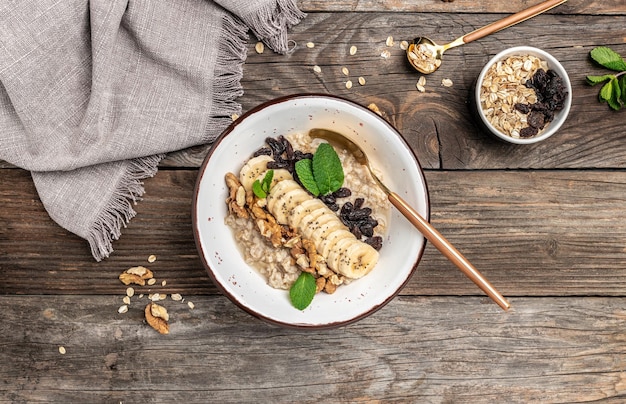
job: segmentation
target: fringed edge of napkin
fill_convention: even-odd
[[[228,14],[223,17],[222,28],[220,34],[221,38],[214,75],[212,97],[213,116],[208,120],[205,141],[212,142],[232,121],[232,114],[241,114],[241,105],[235,100],[243,94],[243,88],[240,83],[242,76],[242,66],[245,61],[247,53],[246,47],[248,29],[242,22]],[[133,204],[140,200],[144,192],[143,180],[157,174],[159,162],[167,155],[161,154],[131,160],[127,169],[123,175],[111,200],[107,203],[95,222],[91,227],[86,238],[90,246],[93,257],[98,261],[108,257],[113,251],[113,242],[121,237],[121,231],[136,214]]]
[[[104,207],[91,227],[86,238],[90,246],[93,257],[98,261],[108,257],[113,250],[112,242],[121,236],[121,229],[137,214],[132,205],[138,201],[144,193],[143,180],[156,174],[158,164],[166,156],[163,154],[130,160],[126,171],[122,176],[111,199]]]
[[[275,6],[269,4],[256,12],[246,16],[241,17],[250,27],[259,40],[263,41],[266,45],[278,53],[283,54],[288,53],[288,46],[287,29],[300,22],[307,15],[301,11],[293,0],[277,0]]]

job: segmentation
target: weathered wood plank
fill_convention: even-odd
[[[298,5],[307,12],[329,11],[342,12],[374,12],[381,11],[419,13],[445,12],[454,14],[465,13],[515,13],[540,2],[539,0],[531,2],[524,0],[514,0],[503,2],[493,2],[489,1],[481,2],[470,0],[455,0],[451,2],[424,0],[405,1],[397,0],[298,0]],[[576,14],[619,14],[624,15],[626,11],[623,1],[619,0],[595,1],[571,0],[548,12],[551,13]]]
[[[624,168],[626,159],[626,145],[622,116],[597,101],[598,88],[587,85],[584,79],[586,74],[604,74],[603,70],[593,65],[588,56],[590,50],[599,45],[609,45],[626,56],[626,17],[588,16],[542,16],[446,53],[442,69],[427,77],[426,93],[419,93],[414,87],[419,75],[408,66],[405,55],[396,43],[403,39],[410,39],[421,33],[443,40],[451,39],[487,22],[488,16],[469,14],[460,18],[454,14],[400,15],[389,13],[318,13],[310,16],[292,30],[290,37],[300,44],[288,57],[268,52],[256,55],[251,44],[242,82],[246,94],[241,99],[244,111],[273,98],[299,92],[318,92],[339,95],[365,105],[376,103],[392,123],[403,133],[425,167],[450,169],[535,168]],[[468,106],[468,99],[473,83],[484,63],[498,51],[515,45],[530,45],[545,49],[559,59],[569,72],[572,81],[574,98],[569,118],[558,134],[543,143],[522,147],[503,143],[491,138],[479,129]],[[164,162],[164,166],[199,165],[206,151],[196,147],[190,152],[174,153]],[[360,75],[366,79],[366,86],[355,85],[349,90],[344,87],[349,78],[355,83]],[[384,43],[388,35],[395,36],[396,47],[388,49]],[[455,84],[450,89],[440,86],[442,78],[451,78]],[[379,56],[383,50],[391,50],[391,57],[385,60]],[[359,46],[357,54],[350,57],[348,50],[353,45]],[[320,65],[323,73],[317,74],[312,71],[312,65]],[[344,76],[340,70],[344,66],[350,70],[350,77]],[[312,50],[302,45],[309,41],[316,43]],[[581,37],[578,30],[581,25],[585,25],[585,36]],[[607,26],[613,27],[608,35]]]
[[[427,92],[423,94],[414,89],[418,74],[411,69],[397,43],[423,33],[443,42],[468,32],[489,22],[493,17],[485,14],[421,13],[337,13],[324,12],[312,14],[290,31],[290,38],[300,44],[289,56],[278,55],[268,51],[258,55],[251,40],[242,83],[245,93],[240,100],[245,111],[272,98],[300,92],[318,92],[339,95],[363,104],[376,103],[386,114],[391,122],[404,134],[425,167],[448,169],[539,168],[624,168],[626,157],[622,115],[597,102],[598,88],[589,86],[583,81],[586,74],[604,74],[588,59],[588,53],[594,46],[609,45],[626,56],[626,16],[558,15],[544,15],[446,53],[444,65],[440,70],[427,78]],[[470,89],[483,64],[496,52],[514,45],[532,45],[545,49],[561,60],[572,79],[574,100],[570,117],[560,132],[549,140],[533,146],[519,147],[498,142],[484,134],[475,124],[467,102]],[[188,150],[172,154],[162,165],[180,167],[198,167],[208,148],[199,146]],[[367,81],[365,86],[355,85],[350,91],[345,88],[346,77],[341,73],[341,66],[348,66],[353,83],[361,74]],[[384,42],[388,35],[394,36],[396,43],[389,59],[380,58],[380,53],[387,48]],[[450,78],[455,82],[453,88],[444,88],[439,85],[442,78]],[[356,44],[360,51],[354,56],[350,56],[347,49]],[[571,4],[598,6],[597,2],[567,2]],[[322,74],[314,74],[311,67],[316,64],[322,67]],[[303,46],[308,40],[317,44],[312,50]],[[432,2],[442,7],[451,7],[450,3]],[[605,3],[623,7],[622,1]],[[580,26],[585,26],[585,36],[580,35]],[[5,163],[0,163],[0,167],[10,167]]]
[[[626,195],[626,173],[622,171],[563,171],[426,171],[432,206],[432,223],[446,236],[504,293],[510,296],[624,295],[626,288],[626,222],[616,219],[623,217]],[[147,192],[143,201],[137,205],[137,215],[114,246],[114,255],[99,264],[91,258],[86,242],[61,229],[49,219],[38,199],[27,172],[19,170],[0,170],[0,270],[0,294],[52,293],[57,294],[120,294],[124,289],[117,279],[120,272],[131,266],[144,264],[151,253],[159,257],[151,266],[159,280],[168,280],[164,291],[190,294],[217,293],[200,264],[191,232],[191,200],[196,170],[161,170],[156,177],[145,182]],[[409,295],[480,295],[476,287],[429,244],[418,272],[402,293]]]
[[[267,325],[243,312],[221,296],[194,296],[195,309],[190,311],[184,303],[165,301],[171,315],[171,334],[162,337],[142,322],[142,308],[147,298],[135,300],[127,314],[116,313],[120,298],[96,296],[3,296],[0,301],[4,309],[0,332],[4,355],[0,356],[0,390],[3,400],[14,402],[172,402],[331,402],[384,401],[437,403],[460,402],[484,403],[499,402],[506,396],[506,403],[549,402],[585,402],[626,397],[624,336],[625,298],[513,298],[513,309],[507,313],[479,298],[431,297],[399,297],[370,317],[341,329],[320,331],[290,330]],[[59,354],[59,345],[66,349],[66,355]]]

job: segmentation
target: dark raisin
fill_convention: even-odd
[[[527,120],[529,126],[539,129],[541,129],[545,126],[544,119],[544,115],[542,112],[538,111],[532,111],[528,116]]]
[[[253,155],[253,157],[257,157],[261,155],[271,155],[272,153],[271,149],[267,147],[265,147],[258,149]]]
[[[362,234],[360,228],[356,225],[354,225],[350,227],[350,230],[356,238],[360,240],[362,238]]]
[[[346,215],[354,209],[352,202],[347,202],[342,206],[341,210],[341,214],[343,215]]]
[[[348,220],[355,221],[359,221],[368,218],[372,211],[371,208],[367,208],[355,209],[348,213]]]
[[[292,145],[283,135],[279,136],[279,140],[283,146],[285,155],[286,160],[293,160],[295,155],[294,154],[293,146]]]
[[[332,203],[327,205],[329,209],[333,211],[333,212],[337,212],[339,209],[339,204],[336,203]]]
[[[537,135],[538,131],[538,128],[530,127],[531,126],[523,128],[520,131],[520,137],[523,138],[529,138],[534,136]]]
[[[335,198],[343,198],[351,196],[351,190],[348,188],[342,187],[340,188],[332,194]]]
[[[529,104],[517,103],[514,106],[514,108],[523,114],[527,114],[530,112],[531,108],[531,107]]]
[[[354,204],[354,208],[356,209],[360,209],[362,206],[364,202],[364,198],[356,198]]]
[[[319,199],[327,205],[333,204],[336,203],[336,198],[331,194],[327,194],[329,195],[324,195],[319,197]]]
[[[270,169],[283,169],[288,168],[289,164],[289,163],[283,160],[278,160],[280,161],[271,161],[267,163],[267,168]]]
[[[369,217],[368,220],[369,224],[374,228],[379,224],[377,220],[372,217]]]
[[[284,147],[281,142],[273,138],[269,137],[267,139],[266,137],[266,142],[272,150],[273,155],[275,158],[281,156],[285,150],[284,151]]]
[[[374,249],[379,250],[382,248],[383,241],[382,237],[378,236],[374,236],[366,239],[365,242],[373,247]]]
[[[367,237],[372,237],[374,233],[373,227],[369,221],[364,221],[366,222],[361,222],[363,223],[359,225],[359,228],[363,235]]]
[[[297,161],[304,159],[311,159],[313,158],[313,154],[311,153],[305,153],[299,150],[296,150],[294,153],[294,159]]]

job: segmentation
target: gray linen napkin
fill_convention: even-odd
[[[121,230],[135,214],[133,205],[143,194],[142,180],[156,173],[158,164],[165,153],[212,141],[229,124],[232,114],[242,112],[236,99],[244,93],[240,84],[249,30],[276,52],[287,52],[287,29],[304,17],[293,0],[66,0],[20,0],[0,3],[0,158],[31,172],[39,195],[48,213],[59,225],[88,240],[94,259],[101,260],[112,252],[112,241],[119,237]]]

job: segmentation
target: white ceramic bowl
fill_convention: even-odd
[[[368,275],[338,289],[334,294],[318,293],[309,307],[301,311],[292,306],[287,291],[274,289],[267,285],[264,278],[244,261],[236,244],[231,229],[223,222],[228,210],[225,203],[228,194],[224,179],[226,172],[238,173],[245,160],[264,143],[266,138],[297,132],[307,132],[313,128],[328,128],[344,134],[358,143],[368,154],[374,165],[382,172],[385,183],[400,195],[425,217],[429,218],[429,198],[423,173],[415,156],[398,131],[378,115],[364,107],[339,97],[315,94],[306,94],[285,97],[270,101],[250,110],[230,125],[214,144],[200,169],[193,200],[193,216],[194,234],[198,251],[211,279],[225,295],[245,311],[262,319],[278,325],[307,328],[328,328],[347,324],[365,317],[387,304],[408,282],[423,254],[425,243],[423,236],[397,211],[393,209],[378,264]]]
[[[568,116],[572,100],[572,91],[570,79],[566,71],[557,59],[548,53],[540,49],[528,46],[519,46],[507,49],[498,53],[484,66],[477,79],[473,95],[473,103],[481,125],[492,134],[505,141],[516,144],[530,144],[542,141],[556,133],[563,124]],[[567,91],[567,97],[563,109],[555,113],[554,118],[544,130],[539,132],[536,136],[528,138],[515,138],[496,129],[489,121],[485,115],[480,105],[480,89],[487,71],[496,63],[509,57],[516,55],[533,55],[547,62],[548,68],[554,70],[562,79]]]

